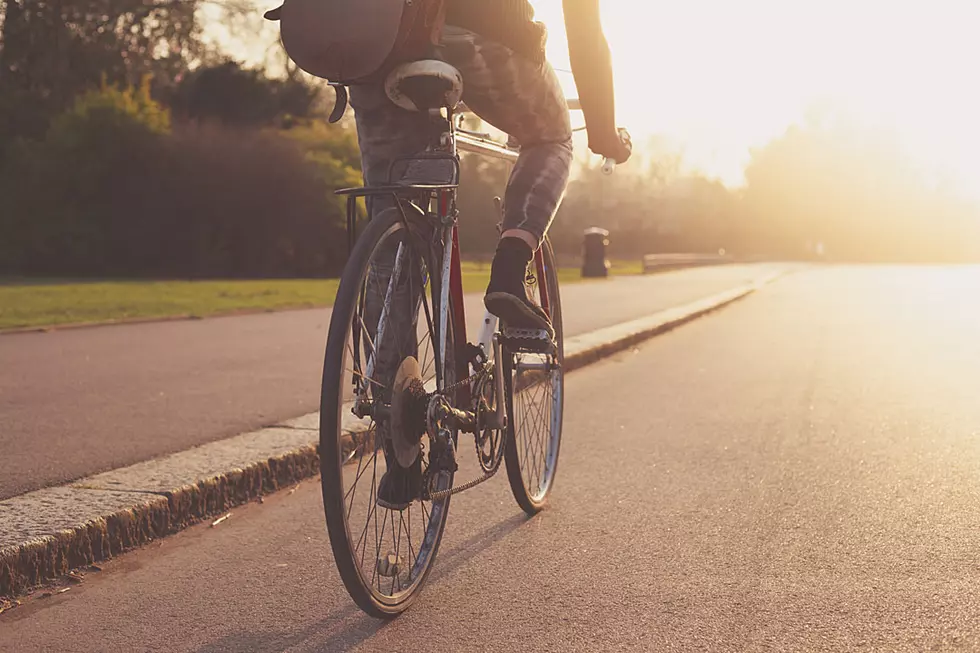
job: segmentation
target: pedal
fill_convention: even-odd
[[[557,349],[557,345],[549,336],[548,331],[541,329],[529,329],[504,327],[501,334],[501,342],[513,351],[523,351],[533,353],[554,353]]]

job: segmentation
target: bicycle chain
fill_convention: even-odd
[[[463,380],[444,389],[435,393],[444,396],[449,394],[478,379],[492,370],[493,366],[489,361],[483,364],[482,369],[481,369]]]
[[[484,476],[459,486],[455,486],[451,488],[430,493],[429,501],[436,502],[471,489],[493,478],[499,470],[504,456],[500,455],[492,470],[484,474]],[[493,364],[486,362],[482,369],[462,381],[447,388],[438,394],[446,395],[487,374],[493,369]],[[478,460],[481,455],[480,446],[478,440],[478,434],[474,434],[474,441]],[[504,443],[500,442],[501,448]]]

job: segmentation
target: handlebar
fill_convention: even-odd
[[[611,158],[605,157],[601,169],[603,174],[610,175],[614,173],[617,166],[617,162]],[[582,109],[580,98],[568,98],[566,101],[569,111],[581,111]],[[626,129],[620,128],[618,131],[621,139],[625,142],[631,143],[631,137]]]
[[[457,126],[457,143],[463,151],[469,151],[507,160],[512,162],[516,161],[518,150],[510,141],[505,145],[491,140],[490,134],[479,133],[465,130]],[[605,156],[602,163],[601,170],[604,175],[613,175],[618,165],[614,159]],[[631,137],[626,129],[620,127],[618,131],[621,139],[627,143],[631,143]],[[569,99],[568,103],[570,110],[580,110],[580,102],[576,99]],[[461,102],[457,108],[459,116],[471,110]]]

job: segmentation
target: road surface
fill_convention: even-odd
[[[523,517],[500,478],[454,500],[447,534],[429,586],[412,611],[387,625],[362,615],[345,596],[329,552],[316,480],[237,511],[217,528],[197,527],[111,562],[64,594],[32,601],[0,616],[0,651],[294,652],[359,651],[864,651],[979,650],[980,638],[980,403],[976,399],[980,370],[980,313],[973,305],[980,289],[980,269],[834,268],[798,272],[723,310],[568,377],[565,428],[558,481],[550,509],[530,521]]]
[[[0,499],[225,438],[317,410],[323,355],[330,310],[308,310],[269,314],[0,336]],[[771,272],[773,265],[737,265],[568,285],[563,291],[567,335],[575,335],[642,316],[740,285]],[[482,297],[468,296],[466,308],[469,322],[478,326],[482,314]]]

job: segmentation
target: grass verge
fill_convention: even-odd
[[[96,282],[58,282],[0,285],[0,328],[34,327],[64,324],[186,316],[202,317],[240,311],[266,311],[329,305],[336,295],[338,280],[257,280],[253,281],[118,281]]]
[[[0,280],[0,329],[42,327],[72,324],[188,316],[203,317],[239,312],[270,311],[300,308],[326,307],[332,305],[339,283],[336,279],[320,280],[108,281],[47,280]],[[464,292],[483,292],[489,277],[489,264],[466,262],[463,266]],[[560,282],[564,284],[583,281],[577,268],[562,268],[559,274]],[[634,272],[630,267],[615,268],[618,275]]]

